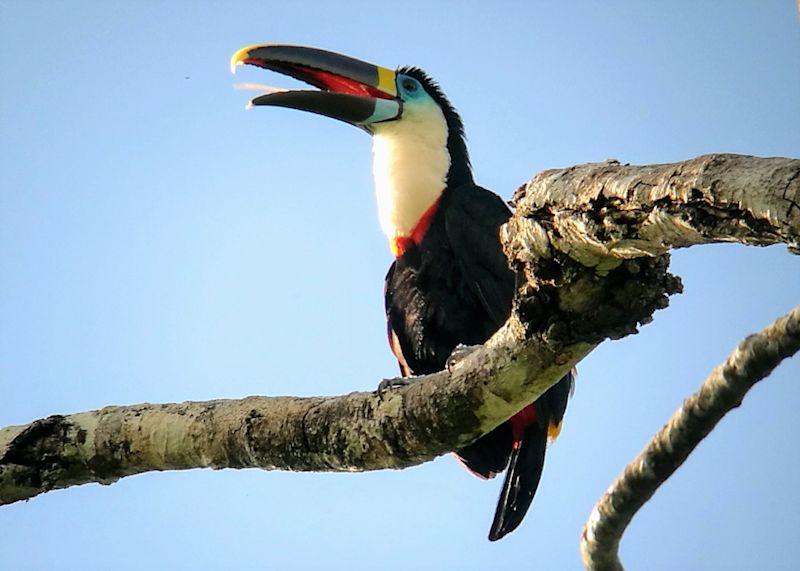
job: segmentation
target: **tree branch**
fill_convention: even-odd
[[[484,346],[439,373],[422,377],[407,387],[385,393],[383,397],[363,392],[328,398],[262,397],[176,404],[121,406],[66,416],[52,416],[27,425],[0,429],[0,505],[29,498],[46,491],[91,482],[110,484],[122,477],[153,470],[178,470],[202,467],[282,469],[300,471],[355,471],[408,467],[461,447],[496,426],[546,390],[593,348],[587,343],[562,344],[558,339],[526,338],[524,328],[513,318]]]
[[[800,163],[797,159],[769,158],[714,153],[679,163],[643,166],[622,165],[616,161],[544,171],[518,190],[514,198],[517,214],[513,221],[544,220],[554,246],[589,267],[604,271],[619,264],[621,260],[665,254],[669,249],[716,242],[735,242],[760,246],[784,243],[795,253],[800,252]],[[523,229],[514,227],[509,232],[524,235]]]
[[[369,392],[333,397],[252,397],[240,400],[115,407],[67,416],[54,416],[23,426],[0,429],[0,505],[28,498],[46,491],[89,482],[110,483],[124,476],[154,470],[259,467],[265,469],[348,471],[407,467],[461,447],[498,425],[546,390],[603,340],[635,333],[639,325],[650,321],[655,310],[667,306],[668,296],[681,290],[680,281],[668,273],[668,248],[715,241],[737,241],[750,244],[784,243],[796,249],[800,240],[800,160],[714,155],[672,165],[633,167],[611,162],[542,173],[516,194],[517,212],[500,234],[510,261],[519,276],[519,291],[511,319],[488,343],[442,372],[425,377],[380,399]]]
[[[741,342],[725,363],[715,369],[697,392],[685,401],[639,455],[629,464],[595,506],[583,529],[581,548],[584,565],[589,571],[622,571],[618,550],[622,535],[634,516],[656,491],[683,463],[689,455],[727,413],[740,405],[747,392],[759,381],[767,377],[780,362],[800,351],[800,305],[794,310],[757,334],[752,335]]]

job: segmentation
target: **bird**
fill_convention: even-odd
[[[264,93],[252,99],[247,106],[277,106],[319,114],[359,127],[373,137],[373,172],[379,221],[394,258],[385,279],[385,308],[388,340],[404,378],[443,371],[452,352],[461,346],[482,345],[504,324],[511,314],[517,281],[500,244],[499,231],[513,213],[498,195],[474,183],[462,120],[438,84],[419,68],[407,66],[393,70],[331,51],[305,46],[278,44],[249,45],[235,52],[230,61],[233,73],[240,64],[259,67],[300,80],[316,89],[284,89],[262,86]],[[574,379],[571,372],[531,404],[476,441],[454,453],[468,470],[487,480],[507,470],[489,533],[489,541],[496,541],[516,529],[528,511],[541,478],[547,444],[559,434]]]

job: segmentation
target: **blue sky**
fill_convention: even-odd
[[[385,342],[381,284],[391,257],[378,225],[372,190],[369,138],[359,130],[316,116],[278,109],[243,110],[249,94],[232,90],[235,81],[291,84],[259,70],[227,71],[234,50],[251,43],[286,42],[325,47],[387,66],[419,65],[436,78],[464,117],[477,181],[506,197],[539,170],[613,158],[632,163],[671,162],[710,152],[800,156],[800,21],[793,1],[689,2],[434,2],[423,4],[274,2],[62,3],[17,0],[0,7],[0,137],[0,425],[19,424],[44,416],[122,404],[268,395],[337,394],[370,388],[397,369]],[[414,469],[366,474],[302,474],[250,471],[163,473],[128,478],[110,487],[82,486],[0,509],[0,569],[461,569],[496,568],[579,569],[578,536],[591,507],[616,474],[742,337],[767,325],[800,301],[800,260],[779,247],[760,249],[726,245],[679,251],[672,270],[684,277],[685,291],[636,336],[603,345],[584,361],[561,437],[551,449],[535,504],[520,530],[495,545],[485,541],[500,483],[474,480],[448,456]],[[636,518],[621,547],[630,569],[789,569],[800,557],[800,465],[796,436],[800,428],[800,365],[796,358],[755,389]]]

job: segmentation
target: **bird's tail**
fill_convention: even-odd
[[[495,541],[500,539],[517,528],[528,511],[540,481],[543,467],[548,436],[548,432],[535,422],[526,427],[520,439],[516,442],[512,451],[509,464],[489,534],[489,541]]]

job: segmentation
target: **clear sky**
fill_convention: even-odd
[[[53,2],[6,0],[0,8],[0,425],[21,424],[46,415],[94,409],[107,405],[267,395],[318,395],[369,389],[398,369],[386,345],[381,282],[392,258],[378,226],[372,190],[369,136],[336,121],[283,109],[243,109],[249,95],[231,88],[237,80],[290,85],[285,79],[253,68],[231,77],[227,63],[234,50],[251,43],[286,42],[324,47],[387,66],[418,64],[438,80],[464,118],[477,181],[508,198],[519,185],[542,169],[613,158],[639,164],[682,160],[713,151],[800,157],[800,25],[794,0],[627,2],[194,2]],[[0,509],[0,570],[84,569],[579,569],[578,536],[591,507],[613,478],[736,343],[800,302],[800,260],[781,247],[708,246],[675,253],[672,270],[684,277],[685,291],[636,336],[603,345],[584,361],[560,440],[550,449],[539,493],[523,527],[496,545],[485,540],[500,484],[472,479],[450,456],[409,470],[364,474],[297,474],[249,470],[148,474],[107,486],[92,485],[56,492]],[[791,569],[800,558],[799,361],[795,358],[755,389],[636,518],[621,547],[629,569]]]

